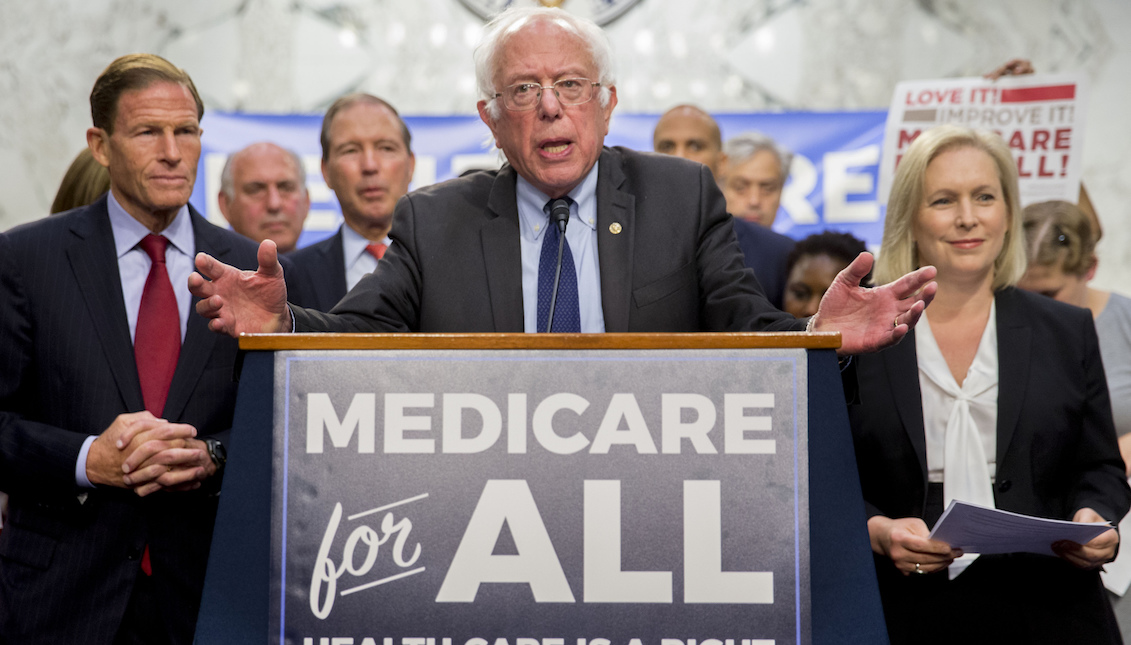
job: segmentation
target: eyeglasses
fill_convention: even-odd
[[[557,81],[551,86],[541,86],[536,83],[521,83],[508,86],[504,88],[503,92],[494,94],[496,98],[502,97],[504,106],[509,110],[522,111],[534,109],[540,100],[544,89],[552,89],[558,101],[563,105],[577,105],[586,103],[592,100],[601,84],[585,78],[571,78]]]

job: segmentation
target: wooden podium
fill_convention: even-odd
[[[246,336],[231,444],[196,636],[197,643],[261,642],[376,645],[597,645],[719,645],[887,643],[836,354],[839,334],[744,333],[734,334],[308,334]],[[481,554],[499,564],[530,556],[537,544],[550,544],[535,580],[508,581],[470,565],[484,579],[469,585],[455,572],[468,557],[472,533],[491,525],[491,512],[507,514],[494,551]],[[334,593],[391,556],[393,520],[413,519],[396,549],[397,574]],[[747,485],[772,489],[783,502],[777,511],[748,506]],[[688,564],[701,559],[692,543],[716,550],[713,579]],[[318,626],[339,624],[352,611],[365,629],[319,632]],[[487,497],[506,488],[519,501],[492,512]],[[381,493],[397,502],[350,515]],[[790,498],[772,478],[800,477]],[[386,513],[383,535],[379,518],[353,520],[378,511]],[[418,473],[423,477],[401,492],[392,490]],[[736,550],[749,549],[741,565],[728,558]],[[760,597],[755,587],[773,578]],[[771,554],[779,564],[758,565]],[[671,528],[671,541],[655,535]]]

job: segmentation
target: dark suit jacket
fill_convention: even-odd
[[[743,261],[721,193],[705,166],[674,157],[607,147],[601,155],[597,186],[597,228],[602,307],[607,332],[669,332],[803,329],[804,324],[772,307]],[[515,169],[506,165],[499,171],[479,172],[413,192],[399,202],[390,235],[394,242],[374,273],[365,277],[334,309],[335,316],[294,308],[297,330],[421,332],[523,332],[524,325]]]
[[[10,518],[0,536],[0,643],[109,643],[117,630],[137,575],[143,546],[150,545],[154,586],[173,642],[189,642],[194,628],[216,506],[217,480],[199,491],[157,494],[141,499],[128,490],[107,487],[90,490],[81,504],[75,481],[76,461],[85,436],[100,434],[119,414],[144,410],[126,314],[105,195],[92,205],[12,229],[0,236],[0,447],[0,489],[10,493]],[[163,416],[170,420],[194,425],[200,438],[229,430],[236,396],[233,375],[237,342],[210,332],[204,319],[192,313]],[[256,267],[254,243],[210,224],[190,208],[197,249],[244,269]]]
[[[1116,525],[1126,512],[1131,501],[1116,440],[1109,399],[1093,321],[1090,312],[1009,287],[996,294],[999,372],[995,500],[997,508],[1046,518],[1071,519],[1076,510],[1088,506]],[[878,354],[856,357],[861,404],[848,406],[867,513],[895,518],[923,517],[927,498],[926,443],[914,335]],[[1105,642],[1106,627],[1091,641],[1079,622],[1103,623],[1110,614],[1096,572],[1079,571],[1060,559],[1043,556],[982,556],[959,578],[971,600],[984,592],[995,600],[982,604],[999,610],[995,624],[1021,630],[1035,640],[1012,631],[1013,642]],[[893,643],[922,641],[925,627],[914,603],[919,599],[945,613],[939,599],[946,576],[901,576],[886,557],[877,556],[877,568]],[[1011,610],[1000,610],[1005,595],[1015,602],[1015,612],[1026,612],[1023,621]],[[961,613],[970,618],[978,609],[965,608]],[[972,626],[961,619],[956,623],[962,631]]]
[[[768,228],[735,217],[733,222],[737,239],[745,260],[745,265],[752,269],[768,299],[777,308],[781,308],[786,284],[788,277],[786,263],[795,243],[792,238],[778,233]]]
[[[311,308],[324,312],[330,311],[347,292],[347,282],[345,272],[342,229],[340,228],[335,234],[326,239],[293,252],[286,256],[293,265],[293,269],[285,272],[288,291],[288,300],[298,306]]]

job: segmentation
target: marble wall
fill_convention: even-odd
[[[607,11],[611,5],[631,5],[606,26],[615,47],[620,112],[656,113],[683,101],[721,112],[797,109],[886,109],[895,83],[903,79],[978,75],[1015,56],[1029,57],[1039,71],[1085,70],[1092,83],[1083,175],[1105,225],[1098,286],[1131,292],[1131,230],[1126,215],[1131,198],[1131,128],[1125,107],[1131,102],[1131,45],[1118,35],[1131,33],[1131,2],[1114,0],[638,0],[635,4],[595,0],[564,0],[564,7],[583,13]],[[89,123],[88,94],[94,78],[116,55],[134,51],[157,52],[190,71],[210,109],[271,113],[320,112],[340,93],[357,89],[389,97],[406,114],[474,114],[475,90],[470,55],[484,22],[471,6],[495,7],[532,0],[197,0],[191,3],[171,0],[0,0],[0,230],[45,214],[62,173],[81,146]]]

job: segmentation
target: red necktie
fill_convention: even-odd
[[[181,344],[180,317],[174,292],[166,268],[165,255],[168,239],[150,233],[138,243],[153,261],[141,297],[137,321],[134,346],[136,363],[145,406],[154,416],[161,417],[178,358]]]
[[[152,262],[142,294],[135,333],[135,358],[144,402],[147,410],[159,418],[162,414],[179,355],[181,342],[180,317],[175,295],[167,272],[165,256],[168,241],[165,237],[149,234],[139,242],[139,246],[146,252]],[[146,576],[152,575],[150,552],[147,543],[139,565]]]
[[[387,245],[383,243],[371,243],[366,246],[366,251],[372,255],[375,259],[380,260],[382,259],[387,249]]]

